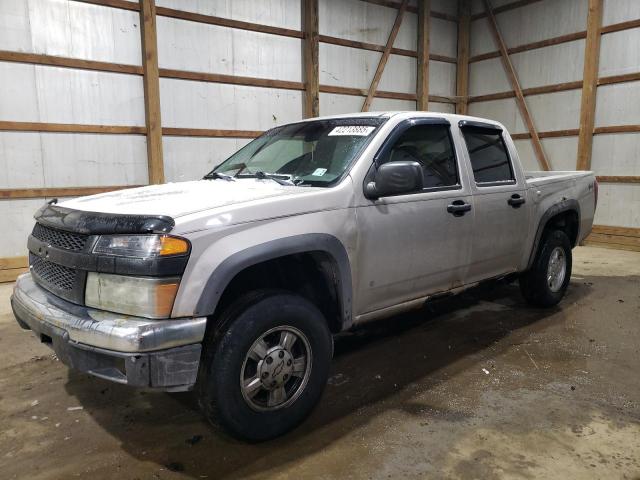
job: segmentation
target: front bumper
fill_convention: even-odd
[[[32,330],[42,341],[51,347],[62,362],[75,369],[117,382],[134,386],[174,391],[187,390],[195,385],[206,324],[206,318],[198,318],[171,320],[152,320],[112,313],[79,306],[63,300],[38,286],[27,272],[17,279],[11,301],[13,312],[21,327]]]

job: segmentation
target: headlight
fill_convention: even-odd
[[[85,295],[85,302],[87,306],[124,314],[155,319],[162,319],[170,317],[171,312],[180,281],[179,277],[160,278],[146,277],[136,277],[90,272],[87,276]]]
[[[106,235],[100,237],[93,249],[94,253],[116,256],[132,257],[139,258],[150,258],[164,256],[187,254],[190,249],[190,243],[185,239],[167,235]]]

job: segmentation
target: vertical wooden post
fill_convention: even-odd
[[[469,67],[469,51],[470,29],[470,0],[459,0],[458,5],[458,32],[457,57],[456,106],[456,114],[466,115],[468,110],[468,89]]]
[[[581,103],[579,136],[578,145],[577,170],[589,170],[591,166],[591,161],[593,134],[595,119],[596,96],[599,68],[599,64],[603,0],[589,0],[589,6],[587,22],[587,35],[585,45],[583,80]]]
[[[162,139],[162,129],[160,107],[159,75],[158,66],[156,20],[155,0],[140,0],[140,4],[143,80],[145,109],[145,118],[147,134],[148,175],[150,184],[164,183],[164,173]]]
[[[319,116],[319,39],[318,0],[303,0],[303,28],[305,36],[304,39],[304,52],[303,56],[304,66],[305,98],[304,116],[306,118]]]
[[[403,0],[399,8],[394,24],[390,33],[382,55],[379,62],[375,73],[369,88],[367,96],[363,104],[361,111],[364,112],[368,111],[375,95],[385,67],[393,46],[396,37],[402,22],[403,17],[407,7],[408,0]]]
[[[417,110],[428,110],[429,86],[429,63],[430,45],[429,41],[430,33],[430,20],[431,0],[418,0],[418,35],[417,80],[417,102],[416,106]]]
[[[516,98],[517,104],[522,117],[529,131],[536,156],[540,165],[543,170],[550,170],[550,166],[541,143],[540,139],[527,105],[515,70],[511,62],[506,45],[500,33],[490,1],[491,0],[484,0],[484,3],[491,32],[501,54],[502,63]]]

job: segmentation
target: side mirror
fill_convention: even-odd
[[[364,192],[365,196],[370,199],[376,199],[382,197],[417,191],[423,189],[423,177],[422,168],[418,162],[412,161],[397,161],[386,163],[379,166],[375,174],[374,181],[370,182],[365,185]]]

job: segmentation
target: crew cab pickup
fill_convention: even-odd
[[[596,205],[598,185],[592,172],[524,172],[509,132],[498,122],[465,116],[423,112],[360,113],[312,119],[273,128],[232,155],[201,180],[142,187],[46,204],[35,214],[36,225],[28,239],[30,272],[18,277],[11,302],[18,323],[54,349],[59,359],[70,367],[131,386],[168,391],[195,390],[204,414],[239,438],[255,441],[276,437],[300,423],[318,401],[329,374],[334,334],[416,307],[443,294],[456,293],[487,280],[517,277],[525,299],[533,306],[548,307],[559,303],[569,285],[573,248],[590,233]]]

